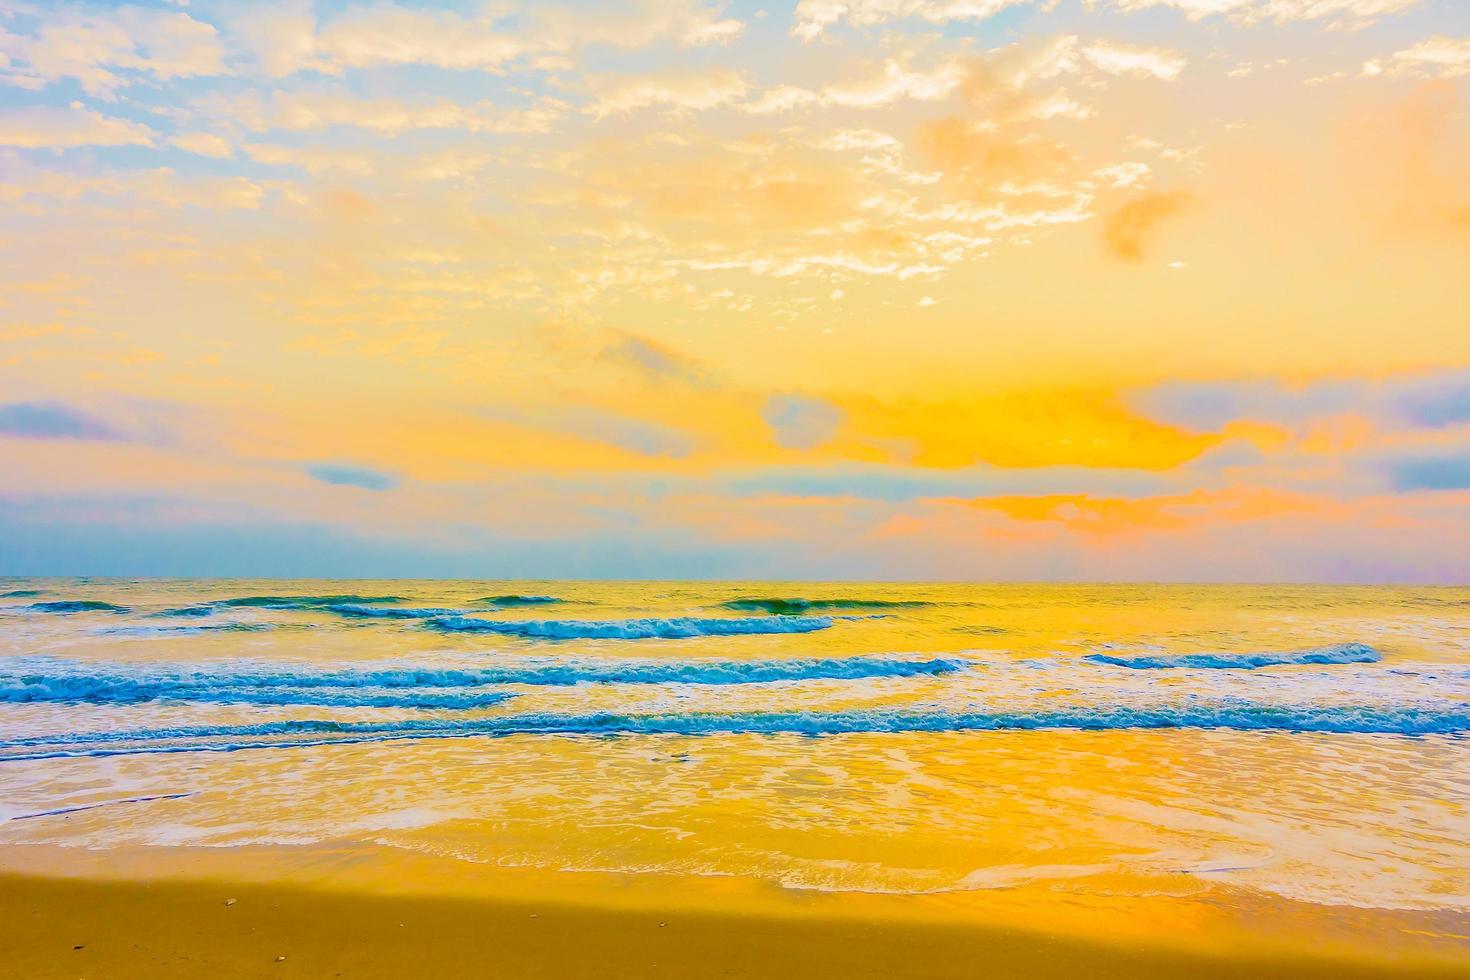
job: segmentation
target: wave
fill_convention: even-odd
[[[1470,730],[1470,707],[1454,703],[1409,705],[1281,705],[1233,701],[1172,706],[1132,707],[1113,705],[1032,711],[950,712],[929,711],[757,712],[631,715],[611,713],[568,715],[547,713],[468,719],[425,718],[356,722],[305,719],[230,726],[181,727],[12,739],[0,742],[0,748],[42,750],[13,755],[0,761],[196,751],[227,751],[390,740],[524,735],[599,736],[749,734],[819,736],[874,733],[937,733],[1063,729],[1084,731],[1178,729],[1404,735],[1462,735]]]
[[[0,598],[27,598],[36,597],[45,594],[44,590],[30,589],[19,589],[10,591],[4,593],[0,593]]]
[[[425,619],[462,615],[466,610],[443,608],[390,607],[354,604],[328,604],[318,607],[325,611],[351,618]]]
[[[175,679],[135,679],[75,676],[28,683],[0,680],[0,703],[80,703],[100,705],[129,705],[161,700],[223,704],[244,704],[278,706],[303,705],[322,707],[434,709],[466,710],[490,707],[516,696],[508,692],[377,691],[311,686],[302,687],[195,684]]]
[[[217,632],[263,632],[282,628],[286,624],[226,622],[222,623],[158,626],[131,626],[111,627],[98,631],[107,635],[134,636],[146,637],[155,636],[196,635]]]
[[[212,616],[218,611],[216,607],[209,605],[195,605],[186,607],[172,608],[149,614],[149,618],[191,618]]]
[[[65,614],[94,611],[102,612],[125,613],[129,611],[128,607],[98,600],[58,600],[32,603],[27,608],[33,611],[57,614]]]
[[[884,600],[832,598],[828,599],[746,597],[720,603],[721,607],[736,611],[760,611],[780,615],[798,614],[816,610],[859,609],[884,609],[929,606],[929,602],[917,600]]]
[[[219,607],[246,607],[306,610],[344,604],[362,605],[389,604],[405,601],[401,596],[367,596],[351,594],[338,595],[248,596],[212,601],[201,605]]]
[[[1175,655],[1126,657],[1097,653],[1087,655],[1083,659],[1091,662],[1135,669],[1164,669],[1181,668],[1204,669],[1239,669],[1250,670],[1269,666],[1292,665],[1329,665],[1375,663],[1382,660],[1381,654],[1369,645],[1358,643],[1346,643],[1299,651],[1236,653],[1210,653]]]
[[[966,669],[966,661],[938,658],[923,660],[892,657],[849,657],[844,658],[737,661],[644,662],[613,660],[536,661],[475,669],[433,669],[405,668],[295,672],[239,670],[234,672],[185,670],[107,672],[94,663],[66,660],[29,660],[0,674],[0,702],[63,702],[130,703],[162,699],[215,700],[214,693],[256,690],[328,688],[338,690],[470,689],[494,685],[569,686],[584,683],[729,685],[805,680],[847,680],[942,675]],[[329,703],[323,701],[261,702],[266,703]],[[451,707],[460,705],[445,703],[419,706]],[[482,707],[476,701],[463,706]]]
[[[547,596],[508,594],[509,595],[489,596],[473,600],[478,603],[503,607],[511,607],[562,603],[566,601],[557,597]]]
[[[705,618],[695,617],[649,618],[608,621],[568,620],[536,620],[520,621],[492,620],[453,615],[426,619],[425,626],[444,632],[483,632],[542,639],[669,639],[752,634],[805,633],[831,628],[834,620],[830,617],[784,616],[733,618]]]

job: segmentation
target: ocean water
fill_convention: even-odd
[[[0,843],[119,848],[364,842],[481,865],[549,870],[749,877],[793,889],[928,894],[1050,883],[1069,889],[1180,888],[1215,883],[1329,905],[1470,913],[1470,589],[1333,587],[229,581],[0,579]]]

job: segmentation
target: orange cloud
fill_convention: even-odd
[[[1132,261],[1141,261],[1146,246],[1151,243],[1161,222],[1185,208],[1193,198],[1186,192],[1160,192],[1147,194],[1128,202],[1106,217],[1102,233],[1104,242],[1111,253],[1119,258]]]
[[[1239,487],[1220,490],[1197,490],[1183,494],[1136,498],[1096,497],[1085,494],[1059,494],[1036,496],[1002,496],[976,499],[965,502],[973,508],[996,511],[1016,521],[1055,523],[1070,531],[1094,535],[1114,535],[1147,530],[1181,530],[1205,524],[1238,523],[1305,511],[1319,515],[1333,508],[1320,498],[1262,487]]]

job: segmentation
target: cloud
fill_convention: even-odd
[[[455,70],[493,70],[527,53],[527,45],[513,34],[496,29],[494,17],[466,17],[454,12],[403,8],[391,5],[350,7],[319,25],[309,2],[297,2],[259,11],[247,7],[235,24],[234,33],[252,49],[265,73],[279,77],[305,70],[339,75],[344,69],[391,65],[420,64]]]
[[[1385,75],[1423,77],[1454,77],[1470,74],[1470,38],[1453,38],[1436,35],[1408,48],[1395,52],[1387,59],[1371,59],[1363,64],[1363,74],[1370,76]]]
[[[1383,16],[1406,12],[1419,4],[1421,0],[1112,0],[1111,7],[1124,12],[1132,12],[1163,6],[1178,10],[1192,21],[1217,16],[1248,24],[1269,20],[1278,23],[1315,20],[1324,20],[1352,27],[1366,26]],[[1090,0],[1090,6],[1102,5],[1096,0]]]
[[[345,486],[374,491],[384,491],[396,488],[400,481],[396,476],[374,469],[347,464],[322,463],[305,466],[306,473],[316,479],[332,485]]]
[[[664,39],[685,47],[701,47],[726,44],[741,36],[745,26],[739,19],[722,16],[725,3],[709,3],[704,0],[631,0],[631,2],[580,7],[536,5],[531,22],[533,35],[549,46],[562,50],[593,45],[604,45],[628,49],[642,48]]]
[[[1101,493],[1125,498],[1163,493],[1178,488],[1178,481],[1162,474],[1115,468],[1056,466],[1016,469],[979,465],[939,472],[895,465],[845,464],[834,466],[766,467],[726,476],[717,483],[716,490],[741,496],[780,495],[805,498],[850,498],[891,503],[1010,494]]]
[[[1180,52],[1158,47],[1146,47],[1099,40],[1082,48],[1082,54],[1094,67],[1109,74],[1169,80],[1175,80],[1187,65],[1187,60]]]
[[[77,6],[61,6],[38,17],[34,33],[10,33],[0,29],[0,77],[22,88],[40,88],[65,78],[73,78],[90,94],[105,96],[148,75],[157,80],[225,74],[224,46],[214,27],[180,12],[125,6],[103,12]]]
[[[1105,218],[1102,234],[1107,248],[1117,257],[1132,261],[1141,261],[1146,246],[1152,240],[1159,225],[1167,218],[1181,211],[1191,201],[1191,195],[1184,192],[1162,192],[1145,194],[1126,203]]]
[[[706,381],[706,373],[698,363],[684,354],[632,333],[622,333],[600,351],[599,356],[601,360],[626,366],[652,380],[661,381],[682,381],[688,383],[700,384]]]
[[[1020,135],[1007,132],[998,132],[984,121],[978,123],[958,116],[949,116],[922,124],[917,131],[913,146],[927,165],[951,175],[964,175],[966,180],[987,186],[1009,179],[1025,179],[1054,173],[1066,159],[1065,151],[1054,142],[1028,134]]]
[[[1417,425],[1430,428],[1442,428],[1470,421],[1470,372],[1458,372],[1446,377],[1438,377],[1406,388],[1397,398],[1398,406],[1407,419]]]
[[[107,423],[63,404],[50,402],[18,402],[0,405],[0,436],[47,440],[62,439],[109,441],[120,441],[127,438]]]
[[[840,408],[821,398],[802,394],[778,394],[769,396],[762,410],[762,416],[771,428],[778,443],[787,448],[804,450],[814,448],[832,440],[843,422],[844,415]]]
[[[637,418],[618,412],[586,406],[575,406],[556,414],[550,424],[554,429],[591,441],[605,443],[639,455],[655,457],[684,458],[695,450],[695,442],[689,434],[677,428]]]
[[[813,89],[790,85],[778,85],[768,89],[744,107],[746,111],[758,114],[781,112],[814,107],[836,107],[866,109],[877,109],[903,101],[938,101],[948,98],[965,83],[969,74],[967,67],[958,59],[948,58],[927,69],[911,68],[908,57],[886,58],[880,71]]]
[[[687,111],[701,111],[732,103],[744,97],[749,87],[742,73],[732,70],[684,71],[642,75],[592,76],[586,80],[594,95],[591,113],[599,117],[646,108],[662,108]]]
[[[873,27],[904,19],[915,19],[934,24],[942,24],[953,21],[986,19],[1012,6],[1027,4],[1031,0],[802,0],[797,4],[791,34],[804,41],[817,40],[829,29],[844,22],[855,28]]]
[[[1089,535],[1127,534],[1144,530],[1166,530],[1181,531],[1208,524],[1247,522],[1271,517],[1320,511],[1323,502],[1303,495],[1264,488],[1229,487],[1216,490],[1197,488],[1186,493],[1139,497],[1102,497],[1084,493],[1029,495],[1007,495],[973,499],[965,503],[979,509],[997,511],[1016,521],[1054,523],[1069,531]]]
[[[663,40],[686,46],[723,44],[738,36],[744,27],[739,20],[719,17],[719,8],[694,0],[645,0],[604,11],[535,5],[513,24],[499,5],[480,15],[381,4],[350,7],[319,21],[310,2],[300,0],[261,10],[251,5],[236,19],[232,32],[250,49],[263,72],[278,78],[304,70],[339,75],[347,69],[397,65],[427,65],[445,69],[499,72],[516,63],[528,63],[598,45],[635,49]]]
[[[1287,425],[1300,425],[1315,417],[1335,414],[1361,407],[1367,394],[1365,386],[1355,381],[1324,382],[1293,388],[1271,380],[1247,381],[1183,381],[1162,383],[1137,393],[1131,402],[1143,413],[1160,421],[1196,431],[1218,431],[1231,422],[1244,419]]]
[[[77,103],[64,107],[25,107],[0,111],[0,145],[34,149],[62,149],[83,146],[97,146],[152,145],[154,141],[152,130],[142,124],[104,116]]]
[[[1390,476],[1395,489],[1404,492],[1458,490],[1470,489],[1470,455],[1457,455],[1403,459],[1390,465]]]
[[[276,91],[265,97],[250,94],[229,98],[212,97],[198,101],[194,107],[212,119],[227,118],[251,133],[275,130],[302,132],[341,126],[368,130],[386,137],[414,130],[451,129],[474,133],[539,133],[549,131],[554,121],[564,114],[564,105],[554,100],[544,99],[527,109],[508,109],[483,101],[467,105],[448,101],[408,101],[389,96],[368,98],[340,92]]]
[[[1129,402],[1149,417],[1197,431],[1217,431],[1233,421],[1257,421],[1293,428],[1301,428],[1317,420],[1349,413],[1370,420],[1381,430],[1415,429],[1438,430],[1470,422],[1470,370],[1450,370],[1424,375],[1411,375],[1372,381],[1358,378],[1325,379],[1294,385],[1268,379],[1166,382],[1135,392]]]
[[[176,135],[170,139],[170,144],[188,152],[203,156],[221,159],[233,156],[235,152],[228,141],[219,135],[202,132],[193,132]]]
[[[374,172],[374,158],[352,147],[326,145],[293,147],[270,144],[248,144],[243,147],[243,152],[254,161],[273,166],[288,166],[297,167],[313,174],[332,172],[366,175]]]
[[[84,176],[39,170],[19,171],[0,186],[0,200],[50,199],[72,201],[93,196],[120,200],[135,199],[135,203],[144,202],[170,208],[194,207],[221,210],[248,210],[258,208],[266,198],[266,187],[239,176],[185,175],[165,167],[142,170],[121,171],[110,175]]]

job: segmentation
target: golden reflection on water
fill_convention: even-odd
[[[815,738],[792,734],[472,737],[239,751],[0,762],[0,797],[11,820],[0,824],[0,842],[106,848],[367,843],[481,867],[746,878],[811,891],[946,894],[1046,885],[1058,894],[1189,894],[1220,886],[1331,905],[1470,912],[1470,744],[1461,736],[1109,730],[859,732]],[[531,659],[750,660],[888,653],[962,656],[974,665],[960,675],[718,686],[607,684],[517,688],[518,698],[478,715],[554,712],[832,711],[851,708],[1117,704],[1131,700],[1248,697],[1340,703],[1463,698],[1470,647],[1470,594],[1464,590],[1148,587],[431,583],[103,583],[47,585],[131,605],[129,617],[11,617],[2,630],[7,656],[46,656],[100,663],[463,664]],[[291,626],[259,633],[119,635],[101,631],[169,606],[239,594],[394,594],[411,604],[458,606],[486,593],[550,593],[575,601],[555,608],[484,612],[503,618],[615,619],[629,616],[736,615],[717,604],[742,594],[920,600],[934,605],[865,611],[817,633],[666,640],[541,642],[494,636],[442,636],[411,622],[350,622],[318,611],[230,610],[230,620]],[[0,704],[4,737],[289,718],[415,718],[420,712],[151,702],[134,705]],[[1385,654],[1382,664],[1240,671],[1135,671],[1080,665],[1079,656],[1098,649],[1173,653],[1291,649],[1349,641],[1369,642]]]

